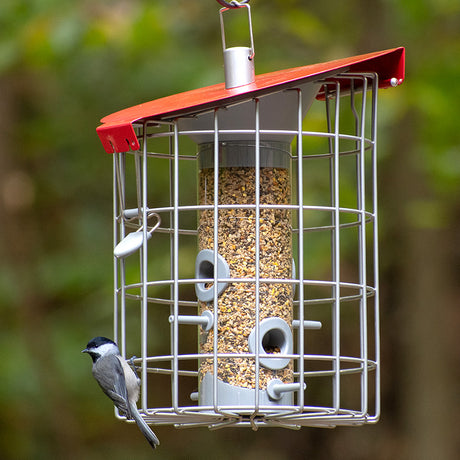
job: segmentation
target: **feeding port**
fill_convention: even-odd
[[[154,101],[104,118],[98,133],[107,151],[113,153],[114,189],[114,335],[125,357],[136,355],[142,378],[141,411],[148,423],[187,427],[280,426],[284,427],[354,425],[377,422],[380,412],[380,386],[376,145],[378,88],[396,85],[403,80],[403,48],[255,77],[255,83],[231,90],[218,85]]]

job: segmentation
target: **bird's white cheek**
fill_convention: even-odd
[[[106,343],[106,344],[101,345],[97,348],[97,352],[102,356],[106,355],[107,354],[116,354],[118,353],[118,349],[115,345],[110,343]]]

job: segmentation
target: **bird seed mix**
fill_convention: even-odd
[[[231,282],[218,298],[218,326],[217,353],[249,353],[248,338],[255,325],[255,282],[244,282],[244,278],[254,278],[256,273],[255,264],[256,209],[238,209],[218,209],[218,252],[228,262],[231,278],[242,278],[243,282]],[[283,279],[292,278],[292,242],[291,213],[289,209],[261,209],[259,222],[260,228],[260,278]],[[219,169],[219,204],[255,204],[255,167],[229,167]],[[269,317],[279,317],[292,325],[293,288],[290,283],[261,283],[259,293],[260,321]],[[260,169],[260,204],[290,205],[290,177],[287,169],[265,167]],[[218,378],[227,384],[255,389],[255,358],[234,358],[230,356],[218,359]],[[214,249],[214,210],[205,210],[200,213],[199,224],[199,250]],[[285,369],[273,370],[260,366],[259,387],[264,390],[270,380],[276,378],[286,383],[293,382],[293,361]],[[214,204],[214,169],[201,169],[200,174],[200,204]],[[201,331],[200,353],[213,353],[213,330],[207,332]],[[207,373],[213,373],[212,359],[203,359],[200,365],[200,379]],[[207,309],[213,310],[212,303],[200,302],[200,313]],[[280,353],[277,346],[264,350],[268,353]]]

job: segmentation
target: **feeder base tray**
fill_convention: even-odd
[[[255,406],[255,389],[241,387],[228,384],[217,379],[217,404],[220,406]],[[200,406],[214,406],[213,396],[214,378],[212,374],[206,373],[201,383],[199,399]],[[259,404],[265,406],[269,405],[278,406],[293,406],[293,393],[284,393],[279,399],[275,400],[271,399],[266,390],[259,390]]]

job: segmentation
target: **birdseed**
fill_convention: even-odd
[[[255,229],[258,224],[260,235],[259,268],[260,278],[283,279],[292,278],[292,231],[290,210],[277,208],[261,209],[258,223],[255,209],[236,208],[232,209],[218,209],[218,252],[228,263],[231,277],[242,281],[230,283],[218,298],[217,353],[224,353],[230,356],[218,359],[218,378],[224,382],[236,386],[255,389],[255,358],[232,358],[231,353],[249,353],[248,337],[255,326],[256,300],[255,283],[243,280],[256,277],[255,256],[256,246]],[[219,169],[219,204],[245,205],[255,203],[255,167],[229,167]],[[260,282],[259,297],[259,321],[272,317],[279,317],[291,325],[293,312],[293,288],[291,284]],[[260,169],[260,204],[285,205],[290,204],[290,177],[287,169],[265,167]],[[199,249],[214,249],[214,210],[205,210],[200,213],[199,224]],[[293,366],[291,361],[284,369],[274,370],[259,366],[259,389],[266,389],[269,380],[276,378],[286,383],[293,382]],[[214,170],[210,168],[200,170],[200,204],[214,204]],[[214,330],[208,332],[201,332],[200,343],[200,353],[213,353]],[[200,377],[213,372],[213,359],[203,359],[200,364]],[[275,345],[265,347],[266,354],[280,354],[280,349]],[[201,312],[214,309],[212,303],[199,302]]]

